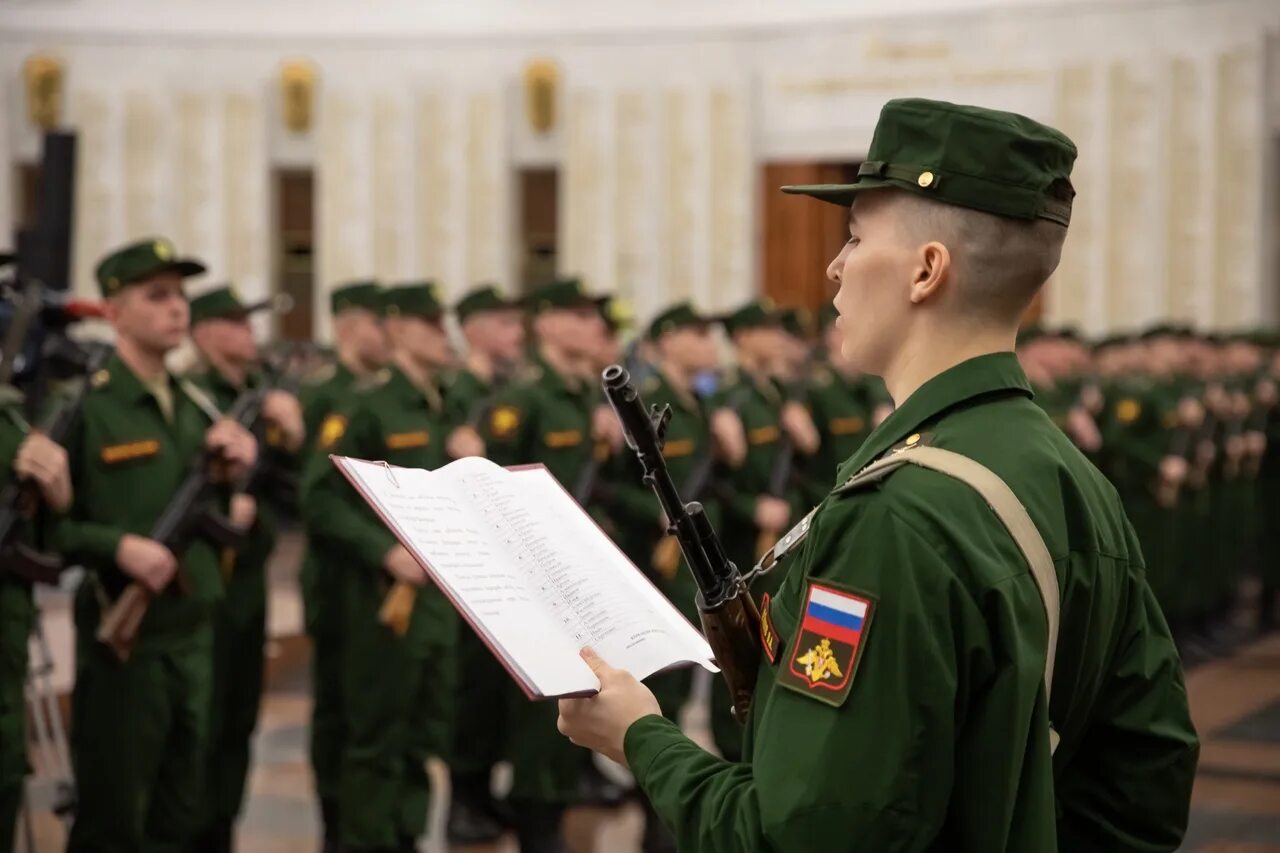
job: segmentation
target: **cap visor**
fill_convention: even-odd
[[[892,183],[881,179],[865,178],[854,183],[844,184],[791,185],[781,187],[782,193],[808,196],[826,202],[846,207],[851,205],[857,193],[866,190],[894,187]]]
[[[181,259],[167,265],[166,269],[174,271],[183,277],[190,277],[200,275],[206,272],[206,267],[199,262],[191,259]]]

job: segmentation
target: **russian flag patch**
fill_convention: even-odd
[[[807,585],[802,616],[793,637],[786,667],[780,669],[778,680],[786,687],[836,707],[842,705],[849,693],[874,611],[874,600],[866,595],[842,589],[829,583],[810,580]]]

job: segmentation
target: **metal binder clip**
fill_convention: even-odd
[[[386,472],[387,478],[397,489],[400,485],[391,466],[384,460],[380,462],[380,463]]]

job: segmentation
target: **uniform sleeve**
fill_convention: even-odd
[[[1142,573],[1133,570],[1130,579],[1124,628],[1107,681],[1101,687],[1087,734],[1075,752],[1068,775],[1058,781],[1057,794],[1061,812],[1058,827],[1060,850],[1174,851],[1180,847],[1185,830],[1199,752],[1199,742],[1191,720],[1181,665],[1162,613]],[[1131,548],[1138,546],[1130,529]]]
[[[810,575],[872,599],[876,606],[864,632],[850,690],[838,708],[775,682],[764,706],[754,708],[751,763],[728,763],[701,750],[667,721],[652,716],[633,724],[625,739],[626,756],[638,782],[677,837],[679,848],[712,853],[735,851],[861,851],[916,850],[928,848],[947,814],[955,770],[959,710],[970,696],[1005,691],[978,606],[933,548],[890,511],[876,511],[852,522],[838,513],[813,534],[821,543],[808,546],[774,601],[800,602],[800,593],[791,587]],[[1034,691],[1040,673],[1013,676]],[[790,650],[785,642],[777,666],[786,666]]]
[[[74,489],[73,502],[70,511],[54,523],[53,538],[59,551],[63,553],[68,563],[84,563],[89,567],[114,563],[119,541],[127,531],[123,527],[88,520],[86,490],[77,486],[87,481],[85,474],[87,464],[84,431],[78,423],[67,435],[64,445],[68,455],[69,472]]]
[[[322,543],[328,542],[364,565],[381,565],[383,556],[397,543],[396,539],[328,457],[330,453],[365,458],[372,456],[371,450],[379,438],[375,419],[364,407],[356,407],[351,412],[344,432],[327,448],[322,445],[310,461],[304,478],[302,508],[303,519],[310,534]]]

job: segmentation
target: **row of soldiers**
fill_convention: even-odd
[[[1088,347],[1072,330],[1027,329],[1020,339],[1018,355],[1043,407],[1107,476],[1118,491],[1141,544],[1151,586],[1188,663],[1227,650],[1243,633],[1236,621],[1242,580],[1251,575],[1261,580],[1254,623],[1259,630],[1273,629],[1277,618],[1277,590],[1280,585],[1280,533],[1273,519],[1280,491],[1280,409],[1276,402],[1280,379],[1280,339],[1270,332],[1199,335],[1189,328],[1160,323],[1140,333],[1111,336]]]
[[[599,392],[598,373],[610,363],[626,359],[646,401],[671,408],[665,455],[683,498],[706,504],[732,559],[745,569],[830,489],[835,470],[892,410],[884,386],[842,361],[834,311],[823,311],[813,324],[761,301],[714,319],[683,303],[662,310],[624,353],[618,304],[561,279],[516,302],[485,286],[447,307],[432,283],[353,282],[331,292],[335,363],[297,388],[281,368],[264,363],[247,319],[255,309],[224,287],[187,301],[182,280],[204,269],[161,239],[128,245],[102,261],[97,274],[116,334],[116,353],[91,380],[77,425],[59,451],[7,414],[0,468],[45,485],[45,510],[25,534],[90,570],[76,597],[77,664],[72,743],[79,797],[70,850],[229,849],[241,805],[262,688],[267,566],[280,510],[299,514],[309,539],[302,580],[313,657],[312,763],[327,850],[411,850],[424,827],[429,793],[425,757],[437,754],[449,763],[452,789],[451,840],[474,843],[513,827],[525,851],[559,850],[561,813],[572,803],[617,801],[619,795],[588,754],[557,734],[555,703],[531,702],[327,458],[332,453],[431,469],[463,456],[485,455],[501,464],[543,463],[597,519],[638,567],[696,624],[692,580]],[[1245,571],[1257,567],[1275,594],[1274,528],[1262,514],[1280,483],[1275,399],[1280,360],[1270,339],[1210,339],[1165,327],[1089,347],[1069,331],[1025,333],[1018,354],[1043,406],[1112,479],[1132,516],[1161,605],[1194,646],[1214,641]],[[7,754],[0,758],[0,850],[21,790],[21,689],[30,616],[30,587],[3,573],[0,723]],[[149,537],[192,467],[216,462],[211,497],[242,537],[234,546],[198,537],[171,548]],[[127,659],[97,641],[104,615],[137,583],[151,603]],[[719,752],[733,759],[742,749],[722,683],[713,681],[712,729]],[[665,714],[675,718],[689,697],[691,674],[679,670],[650,680]],[[189,334],[205,365],[181,380],[169,374],[163,360]],[[492,769],[510,761],[513,786],[501,804],[491,794]],[[670,839],[652,816],[646,827],[646,850],[670,849]],[[721,371],[716,326],[724,327],[737,368]],[[236,413],[254,390],[261,392],[256,429]],[[445,319],[452,312],[468,345],[461,357],[453,350]]]

